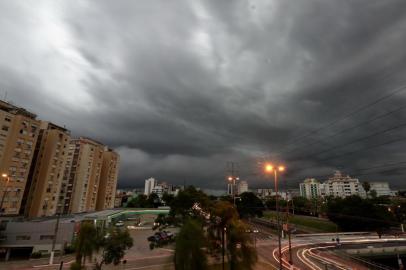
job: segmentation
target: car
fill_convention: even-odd
[[[175,235],[171,232],[167,231],[164,232],[167,234],[168,238],[172,239],[174,236]]]
[[[151,235],[153,236],[150,236],[146,239],[151,242],[155,242],[156,240],[156,239],[155,235]]]
[[[118,227],[123,227],[124,226],[124,222],[123,221],[119,221],[115,223],[115,226]]]
[[[162,232],[158,232],[154,234],[159,236],[161,240],[165,241],[169,239],[167,235],[163,230]]]

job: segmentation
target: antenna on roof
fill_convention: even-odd
[[[7,91],[5,91],[4,95],[4,99],[2,100],[7,101],[6,98],[7,100]]]

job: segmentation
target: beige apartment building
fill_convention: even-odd
[[[67,161],[62,183],[62,190],[60,195],[61,213],[76,213],[96,210],[97,195],[99,184],[103,159],[104,145],[91,139],[80,137],[82,138],[71,140],[69,145]]]
[[[22,207],[22,211],[25,216],[30,217],[51,216],[57,213],[58,200],[67,159],[68,149],[70,138],[70,133],[67,129],[48,122],[42,121],[40,127],[39,135],[27,184]]]
[[[0,100],[0,205],[0,213],[8,215],[15,215],[19,213],[20,207],[28,177],[36,143],[39,132],[40,121],[36,120],[36,115],[21,108]],[[3,174],[7,174],[8,177],[2,177]]]
[[[110,208],[114,208],[116,190],[118,173],[119,156],[116,152],[111,149],[106,149],[103,154],[103,159],[101,171],[100,178],[98,193],[97,197],[96,210],[101,210]]]

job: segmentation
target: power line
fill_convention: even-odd
[[[377,144],[366,148],[356,149],[358,150],[348,152],[338,155],[328,158],[321,160],[322,161],[327,161],[329,160],[338,158],[344,156],[356,153],[361,151],[368,150],[380,147],[386,145],[387,145],[398,142],[406,140],[406,137],[401,137],[403,138],[400,138],[385,142],[386,143]]]
[[[406,85],[404,85],[386,95],[382,96],[379,98],[365,105],[360,107],[349,113],[340,118],[335,120],[320,127],[303,135],[298,137],[291,140],[293,142],[291,143],[296,142],[301,139],[303,139],[322,130],[332,126],[341,121],[347,119],[352,116],[373,106],[405,90],[406,90]]]
[[[317,156],[321,154],[330,152],[333,150],[351,145],[355,143],[364,141],[369,139],[378,135],[385,134],[385,133],[399,129],[405,128],[406,127],[406,123],[402,123],[402,124],[379,131],[367,136],[361,137],[347,143],[341,145],[337,145],[333,147],[323,150],[317,153],[313,153],[309,155],[313,156]],[[303,155],[303,157],[296,158],[298,157],[291,158],[294,159],[300,159],[305,157]]]
[[[346,132],[355,130],[360,127],[366,125],[368,125],[375,121],[386,117],[390,115],[403,110],[406,109],[406,105],[400,107],[396,109],[377,116],[367,120],[361,123],[341,130],[333,134],[329,135],[325,137],[321,140],[315,140],[317,141],[303,146],[297,147],[293,149],[287,151],[284,153],[288,153],[300,148],[307,148],[316,144],[320,142],[322,142],[322,140],[330,139],[336,136]]]

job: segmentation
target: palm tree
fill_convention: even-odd
[[[98,250],[100,246],[101,237],[100,233],[96,228],[91,222],[83,222],[80,227],[79,232],[75,241],[76,259],[76,264],[80,266],[86,262],[86,258],[91,258],[94,252]]]
[[[196,220],[192,219],[188,219],[184,224],[181,229],[177,237],[176,241],[174,261],[176,270],[203,270],[207,269],[207,260],[206,255],[203,248],[207,245],[206,244],[203,228],[201,223]]]
[[[371,188],[370,183],[365,181],[365,182],[362,183],[362,187],[363,187],[367,195],[368,198],[368,192],[369,194],[370,188]]]
[[[257,260],[257,255],[256,250],[253,246],[252,240],[250,236],[246,232],[248,228],[242,221],[238,220],[233,220],[229,227],[227,243],[228,259],[230,266],[230,270],[252,270]]]
[[[246,232],[248,228],[238,217],[238,213],[231,203],[224,201],[218,201],[213,205],[211,222],[208,228],[208,238],[210,239],[215,243],[224,242],[224,236],[226,241],[225,245],[227,248],[227,256],[231,269],[244,269],[251,270],[257,259],[256,251],[253,245],[250,235]],[[213,252],[223,252],[223,250],[214,249]]]

